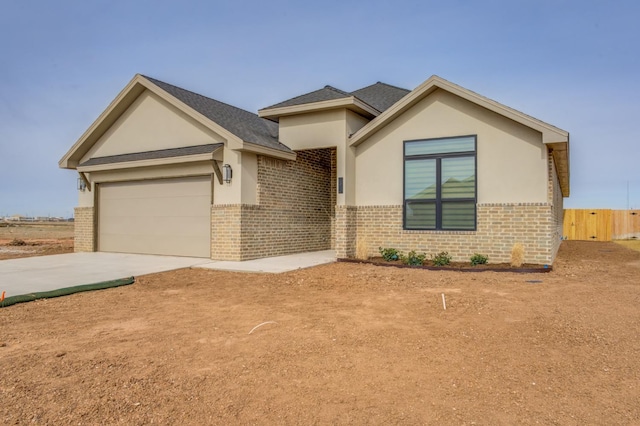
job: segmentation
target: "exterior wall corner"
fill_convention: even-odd
[[[95,218],[94,207],[76,207],[74,210],[74,252],[92,252],[96,251],[95,230]]]

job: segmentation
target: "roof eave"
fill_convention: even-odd
[[[260,109],[258,112],[259,117],[276,120],[283,116],[295,115],[313,112],[319,112],[328,110],[344,108],[352,110],[363,116],[370,118],[376,117],[381,114],[379,111],[354,96],[325,101],[316,102],[284,107]]]
[[[561,190],[563,197],[570,197],[570,145],[567,137],[567,142],[547,143],[546,145],[549,149],[553,158]]]
[[[158,159],[151,159],[119,162],[104,164],[89,166],[77,166],[77,172],[92,172],[112,170],[156,166],[162,166],[174,164],[188,163],[213,160],[213,157],[217,150],[210,153],[204,154],[199,154],[176,157],[170,157]]]
[[[102,136],[145,90],[150,91],[198,122],[224,138],[231,148],[241,148],[243,143],[242,139],[182,102],[141,75],[137,73],[133,78],[68,151],[59,162],[59,168],[76,169],[80,160],[95,142]]]
[[[242,148],[238,149],[238,151],[250,152],[253,153],[281,159],[286,160],[296,160],[297,156],[293,150],[289,152],[272,148],[267,147],[250,142],[245,141]]]
[[[90,147],[100,137],[94,137],[98,132],[101,136],[135,100],[146,88],[140,84],[141,75],[137,74],[125,87],[74,144],[60,160],[58,164],[60,168],[71,169],[75,169],[79,163],[82,156],[87,152]]]
[[[427,80],[399,101],[362,128],[352,136],[350,144],[355,147],[368,137],[385,126],[399,115],[436,90],[441,89],[458,96],[469,101],[543,133],[543,143],[568,142],[568,132],[492,100],[434,75]]]
[[[568,197],[570,192],[569,181],[570,170],[569,165],[569,133],[566,131],[525,114],[434,75],[363,127],[350,138],[350,146],[357,146],[363,142],[369,137],[384,127],[417,103],[435,91],[441,89],[453,94],[528,127],[540,132],[542,136],[542,142],[553,150],[554,160],[557,164],[561,188],[564,197]]]

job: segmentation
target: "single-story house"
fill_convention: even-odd
[[[366,244],[373,256],[380,246],[431,253],[448,251],[455,260],[466,261],[474,253],[488,254],[490,262],[508,262],[513,243],[523,243],[526,263],[552,264],[561,241],[563,198],[569,196],[569,133],[434,75],[412,91],[379,82],[350,92],[328,86],[259,110],[258,115],[143,75],[136,75],[58,163],[60,167],[78,171],[79,204],[75,211],[75,250],[194,256],[222,260],[241,260],[334,248],[338,257],[353,257],[357,244]]]

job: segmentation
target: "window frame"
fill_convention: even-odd
[[[456,231],[467,231],[471,232],[477,230],[477,210],[478,188],[477,161],[477,134],[465,135],[445,137],[408,140],[403,141],[403,230],[420,231],[437,231],[441,232]],[[444,203],[468,202],[473,202],[474,206],[474,223],[473,228],[452,228],[442,229],[442,222],[443,217],[442,210],[443,199],[442,196],[442,159],[451,158],[459,158],[462,157],[473,157],[474,163],[474,198],[448,198],[444,199]],[[418,160],[423,160],[426,159],[434,159],[436,162],[436,197],[432,200],[408,200],[406,197],[406,167],[407,161]],[[459,138],[473,138],[473,143],[474,147],[473,151],[468,151],[445,153],[413,155],[407,156],[406,151],[407,145],[413,142],[438,141]],[[436,222],[434,228],[414,228],[407,227],[407,207],[409,203],[418,204],[435,204],[435,210]]]

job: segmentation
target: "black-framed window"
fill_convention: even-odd
[[[477,171],[476,154],[477,139],[475,135],[408,141],[404,141],[404,228],[411,230],[476,230]]]

